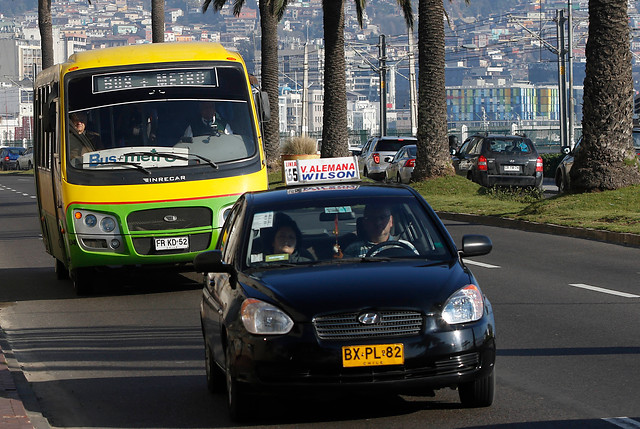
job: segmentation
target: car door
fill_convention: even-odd
[[[386,171],[386,176],[387,180],[391,182],[396,180],[396,178],[399,173],[399,169],[401,164],[401,160],[405,157],[406,151],[404,147],[399,150],[391,160],[388,165]]]
[[[459,152],[455,155],[452,161],[457,174],[469,178],[471,178],[473,167],[474,169],[474,155],[475,149],[482,139],[479,137],[471,137],[465,141]]]

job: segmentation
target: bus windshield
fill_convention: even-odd
[[[67,164],[70,169],[117,174],[134,170],[147,174],[154,169],[169,169],[205,166],[213,172],[222,164],[254,157],[257,153],[256,132],[253,126],[250,96],[242,70],[237,67],[155,69],[97,74],[83,74],[68,80],[68,113],[66,135]]]

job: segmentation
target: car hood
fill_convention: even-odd
[[[473,277],[457,262],[435,264],[423,261],[400,262],[364,262],[353,264],[337,264],[308,267],[267,270],[253,273],[244,284],[246,293],[250,296],[271,301],[282,308],[298,321],[307,320],[318,314],[348,311],[357,311],[370,308],[391,308],[414,309],[427,312],[439,312],[447,298],[457,290],[473,281]]]

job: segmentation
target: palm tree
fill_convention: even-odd
[[[38,0],[38,22],[41,39],[42,63],[42,70],[46,69],[54,64],[53,40],[52,31],[51,0]]]
[[[589,22],[588,39],[586,47],[586,76],[584,82],[583,121],[583,138],[573,166],[570,172],[570,183],[571,191],[576,192],[617,189],[628,185],[640,183],[640,173],[636,156],[632,143],[633,111],[633,87],[627,4],[627,0],[589,0]]]
[[[418,48],[419,52],[418,135],[416,163],[412,176],[412,181],[419,181],[454,174],[450,159],[447,133],[445,75],[445,54],[444,21],[445,14],[443,0],[419,0]]]
[[[260,20],[262,40],[261,53],[261,73],[262,87],[267,93],[269,101],[271,114],[271,120],[264,124],[264,137],[267,165],[272,168],[277,164],[279,152],[279,116],[278,93],[278,49],[277,24],[287,6],[288,0],[280,0],[277,4],[273,1],[259,1]],[[234,0],[234,14],[238,16],[246,0]],[[228,0],[213,0],[214,11],[219,11]],[[212,0],[204,0],[202,8],[204,14],[212,1]]]
[[[152,34],[152,43],[160,43],[164,42],[164,14],[165,0],[152,0],[151,3]]]
[[[321,157],[336,157],[348,155],[348,133],[346,95],[346,71],[344,41],[344,0],[323,0],[323,22],[325,45],[324,86],[324,108]],[[413,16],[410,0],[396,0],[402,9],[408,26],[413,28]],[[363,11],[367,0],[354,0],[358,22],[361,28],[363,27]]]

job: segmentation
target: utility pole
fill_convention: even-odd
[[[568,131],[568,144],[572,150],[575,144],[575,100],[574,96],[573,73],[573,35],[572,12],[572,0],[568,0],[568,48],[567,52],[568,58],[568,70],[569,90],[567,102],[568,109],[568,118],[569,122]]]
[[[414,41],[413,40],[413,32],[409,27],[408,40],[409,50],[410,84],[410,113],[411,117],[410,120],[412,133],[412,137],[417,135],[417,127],[418,121],[417,116],[417,96],[416,83],[415,62],[415,58],[413,50]]]
[[[380,80],[380,135],[381,137],[386,135],[387,128],[386,91],[386,74],[387,70],[386,63],[386,39],[384,33],[378,37],[380,42],[379,48],[380,50],[379,64]]]
[[[303,77],[302,100],[302,136],[306,137],[308,133],[308,74],[309,70],[308,59],[308,43],[305,43],[304,48]]]
[[[567,146],[567,109],[566,96],[567,94],[565,68],[566,68],[564,42],[564,27],[565,19],[563,10],[556,10],[557,39],[558,63],[559,96],[560,116],[560,132],[561,146]]]

